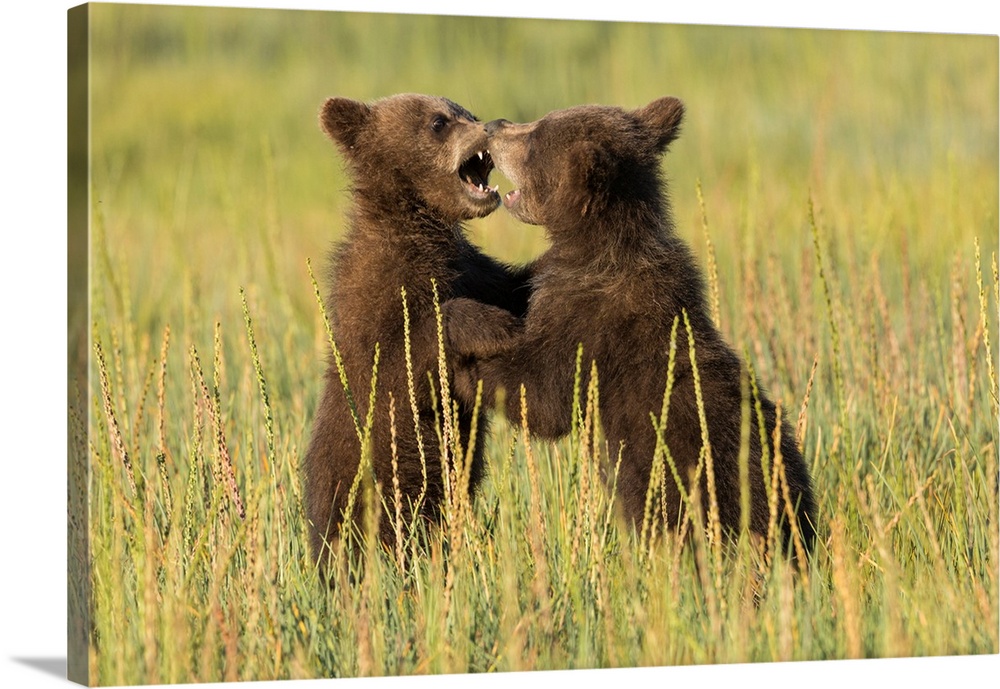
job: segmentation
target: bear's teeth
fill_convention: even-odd
[[[483,151],[479,151],[477,154],[479,159],[482,160],[484,156],[484,155]]]

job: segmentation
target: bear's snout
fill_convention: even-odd
[[[510,124],[510,121],[505,119],[496,119],[485,123],[485,129],[487,136],[492,136],[502,128]]]

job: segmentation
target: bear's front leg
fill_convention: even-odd
[[[484,359],[504,353],[514,345],[517,337],[523,332],[523,321],[504,309],[466,298],[456,298],[446,301],[442,306],[442,320],[448,349],[460,357]]]
[[[453,383],[455,394],[468,404],[474,404],[478,384],[483,375],[481,368],[482,361],[507,353],[515,347],[523,331],[523,321],[504,309],[466,298],[456,298],[446,301],[442,306],[442,320],[447,348],[453,372]],[[486,398],[492,400],[493,390],[490,381],[484,381]]]

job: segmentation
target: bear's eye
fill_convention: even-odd
[[[435,132],[441,132],[444,128],[447,122],[446,118],[442,115],[438,115],[433,118],[431,125],[431,129]]]

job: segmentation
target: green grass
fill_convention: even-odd
[[[92,7],[92,305],[90,398],[75,414],[89,432],[92,605],[91,682],[118,684],[980,653],[998,652],[997,375],[997,47],[996,38],[97,5]],[[318,107],[329,94],[368,99],[401,91],[447,94],[485,118],[525,120],[583,101],[637,106],[668,92],[686,101],[688,121],[665,161],[678,228],[711,271],[720,327],[798,428],[818,497],[820,532],[816,554],[803,574],[784,561],[764,561],[743,541],[728,553],[702,528],[685,548],[674,538],[649,539],[624,528],[596,471],[601,449],[583,389],[578,428],[556,444],[531,438],[519,421],[497,415],[486,451],[490,476],[472,505],[458,503],[424,549],[387,553],[368,544],[365,570],[351,572],[347,557],[327,589],[309,564],[299,471],[330,345],[307,262],[319,268],[343,229],[347,198],[341,160],[315,124]],[[470,234],[488,253],[526,262],[546,247],[541,230],[518,224],[501,211],[470,225]],[[410,420],[408,400],[394,400],[399,424]]]

